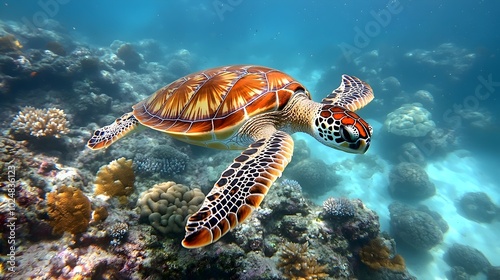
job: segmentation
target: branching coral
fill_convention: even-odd
[[[333,218],[347,218],[355,216],[356,212],[355,205],[347,198],[342,197],[340,198],[335,198],[331,197],[323,202],[323,211],[326,217]]]
[[[136,205],[140,208],[141,221],[147,221],[156,229],[164,234],[171,233],[179,233],[184,231],[184,227],[189,216],[197,211],[201,205],[205,197],[199,188],[192,188],[170,181],[155,185],[141,195]]]
[[[101,167],[96,175],[96,179],[95,183],[96,187],[94,195],[98,195],[102,194],[113,197],[117,196],[119,197],[123,196],[127,196],[133,193],[134,187],[135,176],[134,171],[132,166],[133,164],[132,160],[128,160],[123,157],[113,161],[107,165]]]
[[[384,244],[384,240],[380,238],[375,238],[370,241],[368,245],[364,246],[359,253],[362,262],[368,266],[373,269],[378,270],[385,268],[395,271],[403,271],[406,269],[404,260],[402,256],[398,255],[392,255],[389,247]]]
[[[285,243],[277,266],[283,271],[285,277],[293,280],[318,279],[322,279],[329,276],[326,272],[327,265],[320,265],[314,256],[308,252],[308,243],[301,244],[288,242]]]
[[[85,196],[81,190],[71,187],[62,186],[56,191],[47,194],[47,198],[48,214],[50,218],[50,223],[53,228],[53,232],[56,234],[60,234],[64,232],[68,232],[75,234],[83,232],[87,229],[91,216],[91,205],[89,199]]]
[[[66,118],[66,115],[63,110],[54,108],[42,109],[37,109],[28,105],[22,109],[15,117],[11,125],[14,130],[23,133],[29,134],[36,137],[48,136],[52,136],[59,138],[61,134],[65,134],[69,132],[68,125],[69,124]]]

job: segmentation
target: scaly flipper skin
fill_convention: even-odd
[[[200,209],[188,219],[186,227],[186,234],[182,244],[185,248],[193,248],[205,246],[216,241],[229,231],[241,223],[258,207],[273,183],[281,174],[291,159],[293,151],[293,141],[291,136],[281,131],[275,131],[270,137],[261,139],[252,144],[236,158],[232,164],[225,170],[208,195]]]
[[[356,77],[343,74],[342,77],[342,81],[339,87],[336,89],[329,95],[323,99],[321,103],[326,104],[343,107],[351,111],[355,111],[362,108],[375,98],[372,89],[369,84],[366,83]]]
[[[139,123],[131,112],[123,115],[115,120],[115,122],[107,126],[97,129],[87,143],[88,147],[94,150],[105,148],[109,146],[113,143],[138,127]]]

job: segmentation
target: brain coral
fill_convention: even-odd
[[[389,191],[391,195],[397,198],[407,199],[409,200],[424,199],[434,195],[435,193],[435,185],[429,180],[429,176],[422,167],[415,163],[402,162],[392,168],[389,174]]]
[[[135,176],[134,171],[132,166],[133,164],[132,160],[128,160],[123,157],[113,161],[107,165],[101,167],[98,172],[96,176],[96,182],[95,180],[96,189],[94,194],[97,195],[102,194],[113,197],[116,196],[126,196],[132,194],[134,187]]]
[[[155,185],[150,189],[141,194],[136,204],[140,209],[140,217],[141,221],[149,222],[153,227],[164,234],[171,233],[179,233],[183,232],[188,217],[199,209],[205,197],[199,188],[192,188],[170,181]]]
[[[56,234],[60,234],[66,231],[74,234],[83,232],[87,229],[91,216],[91,205],[89,199],[85,196],[81,190],[71,187],[62,186],[56,191],[47,194],[47,198],[48,214],[50,218],[50,223],[53,228],[53,232]]]
[[[384,124],[387,130],[391,133],[402,136],[416,137],[420,137],[424,136],[436,127],[435,123],[431,119],[431,113],[427,110],[419,103],[414,103],[412,104],[405,104],[394,111],[388,114]]]
[[[67,118],[66,120],[66,115],[63,110],[54,108],[44,109],[36,109],[30,106],[26,106],[15,117],[11,125],[14,130],[18,132],[29,134],[36,137],[49,136],[53,136],[57,138],[61,136],[61,134],[65,134],[69,132]]]
[[[427,213],[402,206],[400,203],[394,203],[389,206],[391,230],[396,238],[409,245],[415,249],[425,251],[430,249],[439,244],[443,241],[443,233],[439,225],[433,217]]]

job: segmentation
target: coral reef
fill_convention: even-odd
[[[387,131],[395,135],[411,137],[421,137],[426,135],[436,127],[435,123],[431,119],[431,113],[427,110],[419,103],[414,103],[412,104],[405,104],[394,111],[388,114],[384,123],[384,126]]]
[[[298,280],[305,279],[323,279],[327,277],[326,269],[327,265],[320,265],[314,255],[308,252],[308,243],[299,244],[288,242],[284,244],[277,266],[284,272],[284,276],[288,279]]]
[[[47,194],[47,200],[48,214],[50,218],[50,223],[53,228],[53,232],[56,234],[60,234],[64,232],[75,234],[85,232],[91,219],[91,209],[90,200],[85,196],[81,190],[71,187],[62,186],[57,190]]]
[[[429,214],[423,211],[416,210],[399,203],[393,203],[389,206],[391,230],[396,238],[415,249],[424,251],[429,250],[443,241],[443,235],[442,226]]]
[[[288,177],[299,182],[302,187],[303,191],[314,197],[333,189],[335,186],[335,182],[339,181],[336,177],[336,175],[330,167],[323,161],[319,159],[308,158],[299,162],[285,170],[284,174]]]
[[[413,142],[407,142],[403,144],[402,144],[397,153],[399,161],[413,163],[417,164],[421,166],[425,166],[427,164],[425,155],[423,154],[421,149],[417,147],[417,145]]]
[[[127,196],[133,193],[134,187],[135,176],[132,164],[133,164],[132,160],[128,160],[123,157],[111,162],[107,165],[102,166],[96,174],[95,186],[96,186],[94,194],[97,195],[103,194],[112,197],[120,197]]]
[[[487,272],[490,266],[490,263],[482,253],[478,250],[472,247],[465,245],[455,243],[446,251],[445,259],[450,266],[457,266],[461,267],[469,274],[474,275],[480,272]]]
[[[14,35],[10,34],[6,34],[6,35],[0,37],[0,52],[3,53],[12,52],[16,52],[20,50],[23,46],[21,44],[16,38]]]
[[[137,173],[149,176],[152,175],[157,174],[162,177],[174,176],[182,174],[186,170],[189,160],[189,156],[169,145],[158,145],[144,154],[138,154],[134,160],[136,167]]]
[[[500,266],[492,266],[488,269],[487,276],[487,280],[491,280],[500,279]]]
[[[133,70],[137,69],[142,61],[143,60],[141,55],[137,52],[131,44],[123,44],[118,48],[117,53],[116,53],[118,57],[124,61],[126,69],[127,68]]]
[[[414,97],[417,101],[418,103],[427,104],[425,105],[433,106],[435,102],[434,99],[433,95],[430,92],[426,90],[418,90],[418,91],[414,93]]]
[[[348,199],[343,197],[339,198],[335,198],[331,197],[333,198],[329,198],[323,202],[323,213],[325,217],[330,218],[336,219],[348,218],[353,217],[356,213],[356,209],[354,204]]]
[[[184,232],[184,228],[188,217],[199,209],[205,197],[201,190],[197,188],[192,189],[186,186],[171,181],[155,185],[152,188],[141,194],[137,202],[140,212],[141,221],[145,222],[149,222],[152,226],[163,234]]]
[[[30,106],[26,106],[16,115],[11,125],[12,129],[17,132],[28,134],[36,137],[53,136],[57,138],[61,136],[61,134],[65,134],[69,132],[68,125],[69,124],[66,118],[66,115],[63,110],[54,108],[44,109],[36,109]]]
[[[417,49],[411,50],[404,55],[408,59],[413,60],[419,64],[420,64],[432,67],[444,67],[453,71],[454,75],[449,74],[448,76],[455,76],[462,73],[471,67],[476,59],[476,55],[465,48],[461,48],[452,43],[443,43],[431,50]]]
[[[373,239],[365,246],[360,250],[359,254],[362,262],[366,265],[373,269],[378,270],[385,268],[390,270],[399,271],[404,271],[406,268],[404,260],[401,255],[394,255],[391,251],[392,246],[386,244],[387,240],[378,237],[378,238]]]
[[[120,222],[120,223],[115,224],[109,228],[107,232],[109,237],[111,238],[110,245],[112,246],[116,246],[120,245],[122,241],[126,238],[127,234],[128,234],[129,228],[128,224],[124,222]]]
[[[492,202],[490,198],[486,193],[482,192],[468,192],[463,195],[458,202],[459,213],[468,219],[479,222],[491,223],[499,211],[497,206]]]
[[[310,212],[310,207],[308,201],[303,197],[301,185],[296,180],[285,179],[280,182],[275,183],[271,188],[266,197],[263,201],[260,207],[261,213],[265,212],[267,213],[266,217],[272,217],[276,219],[279,219],[285,215],[293,215],[300,214],[305,215]]]
[[[419,165],[415,163],[402,162],[394,166],[389,175],[389,187],[388,185],[389,192],[393,197],[408,200],[415,200],[424,199],[433,196],[436,190],[434,184],[430,180],[425,170]]]

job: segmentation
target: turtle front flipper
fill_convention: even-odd
[[[186,227],[186,234],[182,244],[185,248],[193,248],[205,246],[216,241],[229,231],[241,223],[258,207],[273,183],[281,174],[291,159],[293,151],[293,138],[283,131],[275,131],[270,137],[261,139],[252,144],[236,158],[233,162],[223,173],[205,199],[201,208],[188,219]]]
[[[139,126],[139,122],[134,116],[131,112],[129,112],[116,119],[114,123],[108,125],[96,130],[91,137],[87,143],[88,147],[94,150],[105,148],[109,146],[113,143],[121,138]]]
[[[342,75],[342,80],[340,86],[336,89],[329,95],[323,99],[321,103],[324,104],[338,106],[354,111],[360,109],[366,105],[374,99],[373,91],[370,85],[356,77],[347,75]]]

